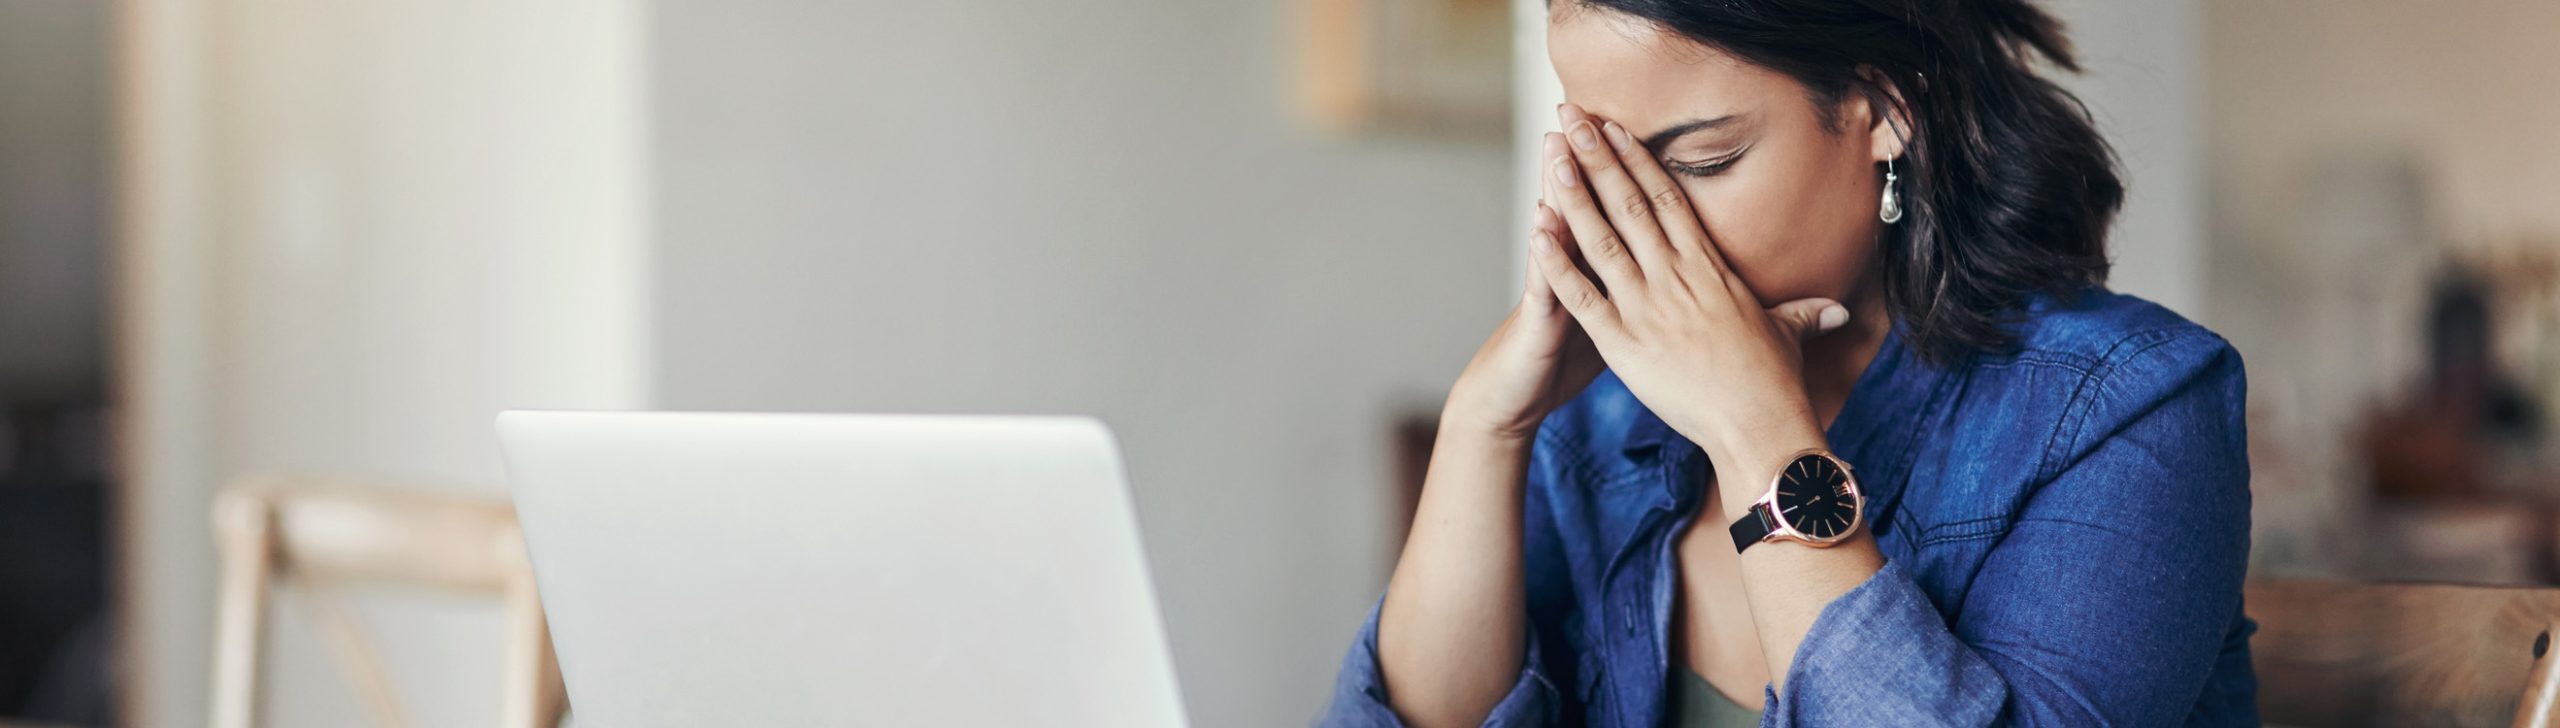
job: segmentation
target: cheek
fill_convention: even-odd
[[[1716,245],[1750,289],[1768,304],[1810,297],[1847,298],[1872,256],[1876,229],[1873,199],[1861,205],[1856,178],[1839,175],[1769,174],[1753,180],[1740,175],[1684,180],[1682,184],[1699,204],[1701,217]]]

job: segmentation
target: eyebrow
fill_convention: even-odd
[[[1642,145],[1654,153],[1659,154],[1664,146],[1681,137],[1693,133],[1727,126],[1739,120],[1739,115],[1729,114],[1720,117],[1687,121],[1656,132],[1641,141]]]

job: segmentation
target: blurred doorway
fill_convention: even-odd
[[[112,4],[81,0],[0,0],[0,141],[0,722],[27,721],[50,725],[103,725],[109,721],[107,583],[108,495],[103,294],[107,184],[106,35]]]

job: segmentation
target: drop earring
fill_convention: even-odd
[[[1904,212],[1897,188],[1898,177],[1894,170],[1893,160],[1887,159],[1888,168],[1884,181],[1880,206],[1879,219],[1886,224],[1898,223],[1903,217]]]

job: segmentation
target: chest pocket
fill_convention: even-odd
[[[1895,536],[1878,539],[1889,559],[1896,561],[1943,613],[1953,614],[1952,608],[1963,601],[1989,552],[2009,526],[2010,517],[2001,515],[1941,523],[1926,523],[1925,519],[1897,521]]]
[[[1965,437],[1926,445],[1914,459],[1893,510],[1891,527],[1878,534],[1880,545],[1945,613],[1964,599],[1989,552],[2010,529],[2035,467],[2034,448],[2015,448],[1997,453],[1981,438]],[[2021,431],[2001,435],[2011,440],[2043,442]]]

